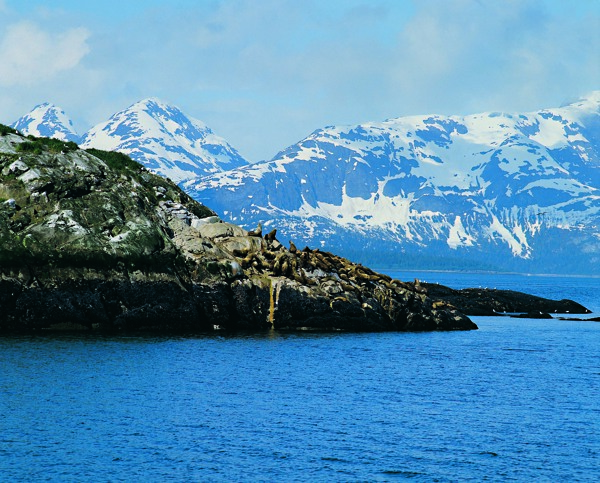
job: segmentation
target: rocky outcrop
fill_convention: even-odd
[[[527,318],[552,318],[551,314],[590,314],[590,310],[576,302],[566,299],[557,301],[520,292],[507,290],[472,288],[457,290],[438,284],[423,283],[422,285],[432,299],[448,303],[457,308],[463,313],[473,316],[494,316],[509,315]]]
[[[469,319],[447,303],[433,301],[415,284],[403,283],[324,251],[283,247],[273,231],[263,237],[259,230],[249,233],[234,224],[224,223],[209,209],[196,202],[169,181],[152,174],[122,154],[92,150],[84,152],[71,143],[24,137],[3,129],[0,140],[0,332],[68,329],[117,331],[122,330],[200,331],[217,329],[390,331],[465,330],[478,328]]]

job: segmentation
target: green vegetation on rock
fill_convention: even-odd
[[[40,154],[46,151],[53,153],[64,153],[77,150],[78,148],[77,144],[71,141],[67,141],[67,142],[52,138],[44,138],[31,136],[27,136],[28,140],[18,144],[16,147],[17,152]]]
[[[3,201],[0,207],[0,264],[6,266],[35,265],[105,267],[121,265],[129,268],[168,269],[176,264],[177,250],[172,247],[170,229],[160,208],[162,201],[181,205],[183,210],[198,218],[215,215],[212,211],[196,202],[170,181],[149,172],[124,154],[98,150],[82,151],[74,143],[44,138],[14,138],[0,150],[0,197]]]
[[[93,148],[85,150],[89,153],[104,161],[110,168],[120,172],[125,171],[134,172],[138,172],[142,170],[143,166],[126,155],[122,153],[114,151],[106,151]]]
[[[19,134],[19,132],[15,129],[9,126],[3,125],[5,124],[0,124],[0,136],[5,136],[9,134]]]

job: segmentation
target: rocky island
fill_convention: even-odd
[[[75,143],[43,138],[25,137],[9,127],[0,126],[0,332],[59,330],[120,331],[143,330],[176,331],[204,331],[213,329],[395,331],[468,330],[478,328],[470,319],[444,300],[433,301],[419,284],[401,282],[327,252],[280,243],[275,232],[263,233],[260,227],[250,233],[233,224],[223,222],[208,208],[198,203],[169,180],[153,174],[121,153],[79,149]]]
[[[457,290],[439,284],[423,283],[422,286],[426,289],[428,296],[435,300],[442,300],[457,308],[463,313],[472,316],[500,316],[509,315],[515,317],[540,318],[552,318],[551,314],[591,314],[590,310],[578,303],[569,299],[553,300],[516,291],[484,288],[469,288]]]

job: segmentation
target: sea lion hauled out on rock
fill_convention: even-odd
[[[256,229],[248,232],[248,236],[261,237],[262,237],[262,224],[259,222]]]
[[[267,242],[271,242],[275,241],[276,237],[277,229],[275,228],[272,230],[264,236],[264,238]]]

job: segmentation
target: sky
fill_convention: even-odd
[[[202,120],[252,162],[272,158],[276,153],[326,125],[354,124],[411,115],[432,114],[461,115],[489,111],[520,112],[563,105],[600,88],[600,0],[99,0],[0,0],[0,123],[10,124],[42,102],[51,102],[63,108],[80,134],[139,100],[152,96],[177,106],[189,116]]]

